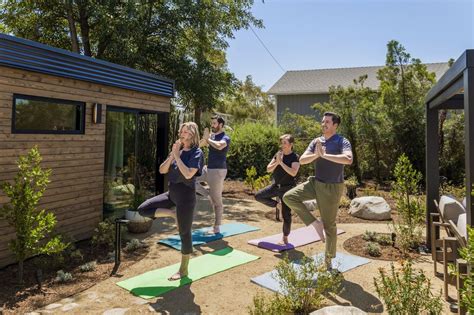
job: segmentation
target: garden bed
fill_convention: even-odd
[[[407,258],[402,252],[395,243],[395,246],[389,245],[380,245],[380,256],[372,256],[368,254],[367,249],[367,245],[369,242],[364,239],[362,235],[357,235],[346,240],[343,244],[344,249],[351,253],[355,255],[360,256],[366,257],[371,259],[393,261],[403,260],[408,258],[415,259],[421,255],[417,252],[409,252]],[[390,236],[390,234],[381,234],[386,235]]]
[[[110,277],[114,266],[114,260],[113,256],[109,255],[107,250],[99,250],[91,251],[91,244],[90,240],[77,242],[76,248],[81,250],[83,256],[83,260],[72,260],[69,255],[65,255],[63,262],[59,256],[44,257],[46,256],[32,258],[24,262],[24,285],[19,286],[17,276],[18,264],[8,266],[0,270],[0,279],[2,279],[0,286],[0,313],[5,314],[13,313],[18,314],[26,313],[75,294],[85,290]],[[145,257],[148,252],[148,248],[140,248],[130,253],[122,250],[121,261],[119,271],[127,268],[131,265]],[[62,283],[55,281],[58,269],[72,274],[72,280]],[[92,261],[97,261],[95,270],[87,272],[81,272],[79,266]],[[38,289],[38,283],[36,279],[36,272],[38,264],[42,264],[42,289]]]

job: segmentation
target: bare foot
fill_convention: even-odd
[[[283,236],[282,240],[279,242],[278,241],[278,245],[287,245],[289,243],[288,240],[288,236]]]
[[[324,227],[323,223],[318,219],[317,219],[312,223],[311,224],[316,231],[316,233],[320,236],[321,240],[323,243],[325,242]]]
[[[182,278],[186,277],[187,275],[188,274],[183,274],[179,272],[176,273],[167,279],[170,281],[174,281],[179,280]]]

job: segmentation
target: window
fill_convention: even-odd
[[[85,103],[81,102],[32,96],[20,95],[14,95],[13,108],[13,114],[12,133],[33,133],[56,134],[84,134],[85,107]]]

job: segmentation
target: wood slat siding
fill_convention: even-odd
[[[53,211],[58,219],[57,231],[78,240],[90,237],[94,229],[102,219],[104,162],[105,152],[105,138],[106,106],[103,106],[102,117],[103,124],[92,124],[92,109],[93,103],[153,111],[170,112],[170,98],[75,80],[36,73],[0,66],[0,182],[13,180],[17,170],[16,161],[20,155],[26,154],[34,145],[38,146],[43,159],[42,166],[52,169],[51,182],[41,201],[40,207]],[[86,102],[86,110],[85,135],[11,134],[12,106],[14,93]],[[4,220],[0,220],[0,267],[13,263],[14,258],[8,247],[8,241],[15,237],[14,231]],[[0,192],[0,207],[9,200]]]

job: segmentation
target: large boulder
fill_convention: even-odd
[[[310,313],[310,315],[338,315],[342,314],[353,315],[366,315],[367,313],[353,306],[343,306],[337,305],[335,306],[328,306]]]
[[[382,197],[372,196],[366,196],[364,197],[359,197],[352,200],[350,205],[349,214],[356,217],[368,220],[391,220],[391,211],[390,207],[386,201]]]

